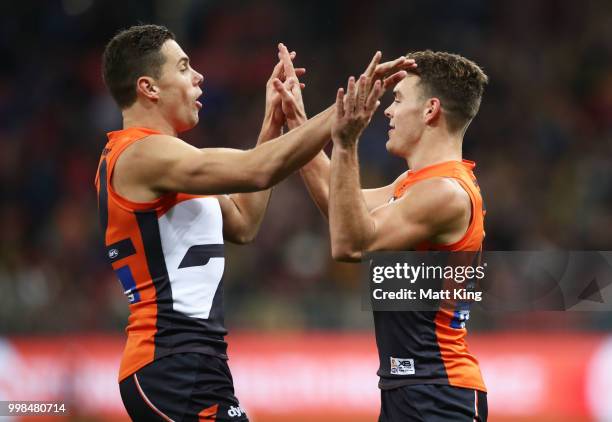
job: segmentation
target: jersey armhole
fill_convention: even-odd
[[[432,246],[436,248],[441,248],[447,250],[452,250],[466,241],[473,230],[475,222],[475,218],[476,206],[472,197],[472,195],[469,189],[463,180],[458,177],[449,176],[448,178],[455,180],[467,194],[470,201],[470,218],[468,226],[465,232],[462,237],[458,240],[454,242],[448,243],[437,243],[427,242]]]
[[[176,194],[172,192],[167,193],[159,197],[152,201],[141,202],[133,201],[123,196],[116,192],[112,184],[112,180],[114,173],[114,167],[121,154],[129,147],[135,143],[146,138],[146,135],[145,137],[129,141],[122,145],[114,151],[112,156],[109,160],[107,178],[107,186],[109,194],[109,198],[113,200],[117,205],[127,211],[136,211],[157,210],[163,208],[172,201]]]

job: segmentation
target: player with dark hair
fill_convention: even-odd
[[[267,84],[264,120],[256,147],[246,151],[223,148],[197,149],[176,137],[197,124],[203,76],[192,68],[188,58],[167,28],[155,25],[140,25],[120,32],[107,44],[103,58],[103,74],[106,85],[122,111],[124,129],[108,133],[109,140],[102,153],[96,178],[100,216],[107,256],[128,297],[130,312],[127,330],[127,340],[119,375],[121,395],[129,415],[136,421],[205,420],[229,421],[248,420],[235,395],[231,374],[227,362],[223,308],[224,239],[241,244],[251,241],[257,232],[269,199],[271,187],[310,160],[329,139],[333,106],[287,134],[280,136],[286,117],[304,120],[306,116],[297,116],[301,109],[292,102],[300,99],[297,77],[305,72],[302,68],[285,76],[282,63],[276,65]],[[400,80],[396,70],[409,66],[412,61],[402,58],[376,67],[374,73],[378,79],[388,75],[387,84]],[[294,56],[280,43],[278,50],[291,60]],[[380,82],[370,95],[381,95]],[[281,108],[281,95],[285,100],[286,115]]]
[[[394,89],[394,102],[384,111],[390,122],[389,138],[386,145],[389,152],[405,159],[409,169],[391,184],[382,188],[362,190],[360,186],[357,147],[359,137],[379,104],[366,97],[373,80],[370,69],[356,81],[351,77],[346,91],[339,89],[331,131],[333,146],[331,162],[322,152],[301,171],[313,199],[329,219],[332,253],[337,261],[359,261],[365,252],[378,251],[426,250],[445,251],[480,251],[484,236],[484,206],[473,170],[475,163],[462,159],[462,143],[467,127],[478,112],[487,77],[475,63],[458,55],[440,52],[425,51],[408,54],[418,65],[407,70],[408,74]],[[437,312],[374,312],[375,331],[380,361],[381,421],[487,421],[486,390],[477,361],[467,350],[465,324],[470,311],[463,308],[454,312],[441,307]],[[285,54],[284,63],[286,69],[293,65]],[[300,121],[290,121],[290,127],[299,125]]]

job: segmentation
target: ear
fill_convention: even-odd
[[[137,79],[137,93],[149,99],[153,100],[157,100],[159,97],[159,89],[156,84],[154,79],[148,76],[144,76]]]
[[[441,106],[440,100],[434,97],[428,99],[425,104],[423,114],[424,124],[432,124],[440,116],[442,111]]]

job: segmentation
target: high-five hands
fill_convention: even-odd
[[[292,61],[295,57],[295,53],[289,53],[288,49],[283,43],[279,43],[278,47],[279,51],[278,56],[283,68],[283,72],[286,77],[284,83],[279,79],[273,81],[274,87],[282,99],[282,110],[286,118],[287,123],[290,129],[297,127],[307,120],[301,90],[305,85],[299,82],[298,76],[302,76],[301,68],[295,69]]]
[[[416,69],[417,65],[413,59],[409,59],[403,56],[392,61],[381,63],[380,62],[382,55],[380,51],[377,51],[363,74],[368,78],[366,85],[367,93],[369,93],[376,81],[381,79],[383,91],[393,87],[406,76],[406,70]]]
[[[386,89],[393,87],[407,75],[406,70],[414,69],[417,65],[414,60],[404,57],[400,57],[391,61],[380,63],[382,55],[379,50],[373,57],[358,83],[352,77],[352,91],[350,79],[346,97],[343,90],[338,91],[338,96],[342,96],[343,105],[341,117],[336,109],[336,129],[340,129],[340,123],[344,129],[336,132],[338,136],[348,136],[352,134],[358,137],[369,122],[378,105],[378,101]],[[274,89],[281,100],[281,110],[290,129],[298,126],[306,121],[306,115],[301,90],[305,86],[297,78],[305,73],[305,68],[294,68],[292,61],[295,57],[295,52],[290,53],[284,44],[279,43],[279,61],[267,86]],[[351,104],[352,108],[348,107],[346,101]],[[274,111],[278,113],[278,108]]]
[[[373,89],[368,93],[367,87],[369,78],[362,74],[356,85],[354,76],[349,77],[346,95],[342,87],[337,91],[336,102],[336,108],[331,129],[332,139],[334,143],[344,147],[348,147],[356,143],[363,130],[369,123],[375,111],[380,104],[379,99],[383,92],[381,79],[374,82]]]
[[[306,73],[306,68],[294,68],[292,61],[296,56],[296,52],[289,53],[284,45],[284,54],[282,58],[279,52],[279,61],[275,66],[271,75],[266,84],[266,113],[271,113],[271,117],[273,125],[282,126],[285,124],[287,114],[283,108],[287,108],[282,100],[281,92],[276,88],[275,83],[278,82],[282,86],[286,86],[291,92],[298,91],[306,85],[300,84],[298,78]],[[294,83],[298,87],[294,88]],[[301,99],[301,93],[299,98]]]
[[[346,95],[342,87],[337,91],[336,102],[336,111],[332,124],[332,139],[334,143],[344,147],[354,145],[365,128],[369,123],[374,113],[380,104],[379,100],[385,90],[397,84],[407,75],[406,69],[412,69],[416,67],[414,60],[401,57],[392,61],[379,64],[381,57],[381,52],[376,52],[366,70],[360,77],[357,84],[354,77],[349,78]]]

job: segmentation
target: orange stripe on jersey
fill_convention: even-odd
[[[126,130],[109,133],[109,141],[102,155],[96,181],[96,185],[100,198],[106,194],[106,201],[107,223],[105,229],[105,245],[113,245],[127,238],[132,242],[135,253],[118,259],[111,263],[115,271],[125,267],[129,268],[131,276],[137,286],[140,299],[137,303],[130,304],[130,312],[127,331],[128,337],[119,373],[119,379],[123,380],[141,367],[154,360],[154,339],[157,316],[156,292],[152,285],[152,277],[146,264],[142,257],[144,253],[144,247],[134,209],[151,209],[160,200],[149,203],[135,204],[119,196],[112,187],[111,183],[114,166],[119,155],[129,146],[135,142],[149,135],[157,132],[146,129],[131,128]]]
[[[226,333],[222,323],[222,290],[220,286],[224,263],[221,213],[217,198],[171,192],[151,202],[135,202],[121,196],[112,188],[112,177],[115,165],[121,153],[132,144],[158,132],[144,128],[130,128],[109,133],[109,140],[102,154],[95,182],[99,197],[99,213],[109,260],[128,297],[130,314],[126,331],[128,335],[119,373],[120,381],[156,359],[172,353],[196,351],[225,358],[226,345],[222,338]]]
[[[137,286],[140,297],[140,302],[130,304],[130,313],[127,330],[128,337],[124,357],[121,364],[120,377],[123,379],[133,373],[145,364],[153,361],[154,355],[154,348],[153,339],[156,330],[157,312],[157,296],[146,260],[142,259],[145,253],[143,241],[135,215],[124,211],[118,207],[109,206],[109,221],[113,222],[107,230],[107,245],[127,237],[134,243],[136,254],[127,257],[116,261],[112,264],[114,271],[126,266],[131,270],[133,278],[137,282]]]
[[[475,163],[464,159],[462,162],[456,161],[443,162],[414,171],[409,171],[406,177],[394,191],[394,198],[398,199],[413,185],[419,182],[430,178],[439,177],[451,178],[457,181],[469,196],[472,204],[470,224],[463,237],[454,243],[448,244],[436,244],[429,242],[424,242],[415,249],[420,250],[465,251],[479,252],[482,248],[482,243],[485,235],[484,228],[484,210],[482,197],[474,173]],[[449,384],[454,386],[470,388],[486,391],[478,363],[475,357],[469,353],[465,339],[467,332],[466,328],[452,328],[452,320],[457,316],[450,310],[442,308],[437,312],[435,319],[435,327],[437,340],[443,362],[447,373]]]

